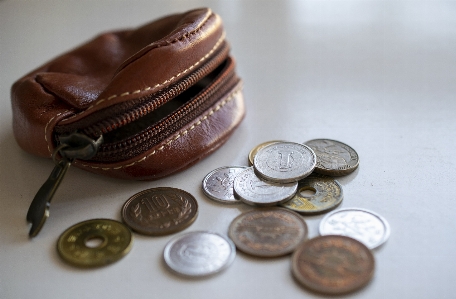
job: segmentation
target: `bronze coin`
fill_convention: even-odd
[[[184,229],[193,223],[197,216],[198,210],[198,205],[196,200],[192,195],[185,191],[179,189],[167,187],[161,187],[145,190],[134,195],[126,201],[122,209],[122,217],[124,222],[133,230],[141,234],[148,235],[165,235],[174,233]]]
[[[291,253],[307,236],[308,231],[306,223],[298,213],[282,208],[262,208],[244,212],[232,221],[229,228],[229,236],[233,241],[238,249],[248,254],[263,257],[273,257],[285,255]]]
[[[297,248],[292,257],[292,271],[295,278],[304,286],[311,290],[322,293],[334,295],[348,293],[359,289],[367,284],[371,279],[374,273],[375,261],[372,253],[367,247],[357,240],[343,236],[328,235],[311,239],[303,243]]]

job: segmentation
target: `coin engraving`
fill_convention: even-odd
[[[256,146],[250,151],[248,157],[250,167],[251,166],[253,166],[254,161],[254,157],[255,157],[259,150],[266,146],[275,143],[284,142],[286,141],[276,140],[274,141],[270,141],[262,143]]]
[[[326,212],[338,206],[342,201],[343,197],[343,193],[341,185],[331,177],[314,173],[298,182],[298,190],[295,196],[287,202],[280,204],[284,207],[303,214],[314,214]],[[304,191],[309,190],[315,191],[315,194],[310,196],[303,196],[300,192]]]
[[[232,203],[240,203],[241,201],[234,196],[233,186],[236,175],[243,171],[247,167],[235,166],[230,167],[222,167],[214,170],[207,174],[203,181],[202,185],[203,191],[208,197],[216,201],[229,204]]]
[[[134,195],[126,201],[122,209],[122,217],[125,223],[136,232],[147,235],[163,235],[173,233],[181,230],[189,226],[197,218],[198,205],[196,199],[190,194],[182,190],[174,188],[161,187],[145,190]]]
[[[312,149],[305,145],[289,142],[278,142],[266,146],[259,150],[254,159],[254,166],[257,173],[264,179],[282,183],[295,182],[309,175],[313,170],[316,164],[316,157]]]
[[[334,211],[327,215],[321,221],[319,230],[321,235],[339,235],[348,236],[356,239],[366,245],[368,248],[373,249],[383,244],[388,239],[390,232],[389,224],[384,218],[374,212],[363,209],[355,208],[347,208]]]
[[[311,239],[301,244],[296,250],[292,257],[292,272],[296,279],[304,286],[314,291],[329,294],[342,294],[354,291],[366,285],[371,279],[374,273],[375,261],[371,252],[367,247],[357,240],[343,236],[323,236]]]
[[[173,239],[165,246],[164,257],[166,264],[174,271],[179,274],[187,276],[207,276],[221,271],[230,265],[234,259],[235,255],[235,247],[231,240],[219,234],[208,232],[192,232],[177,237]]]
[[[73,265],[81,267],[95,267],[107,265],[120,259],[130,251],[132,242],[132,235],[129,229],[123,223],[108,219],[93,219],[76,224],[65,231],[60,237],[58,241],[57,248],[60,257],[67,262]],[[100,240],[99,244],[90,247],[89,242],[95,239]]]
[[[305,221],[297,213],[281,208],[264,208],[249,211],[242,214],[235,218],[230,225],[229,230],[229,236],[233,241],[238,249],[246,253],[257,256],[266,257],[273,257],[285,255],[290,253],[294,250],[296,246],[306,238],[308,230]]]
[[[359,166],[359,157],[356,151],[349,146],[339,141],[327,139],[315,139],[306,142],[305,144],[312,148],[317,157],[317,161],[315,169],[315,172],[333,176],[339,176],[346,175],[354,171]]]
[[[234,193],[244,202],[251,205],[271,206],[287,201],[296,193],[297,187],[297,183],[293,183],[281,184],[265,181],[256,176],[254,172],[253,167],[249,167],[237,175],[234,181]]]

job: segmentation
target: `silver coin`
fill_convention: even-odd
[[[265,181],[259,178],[255,173],[253,167],[249,167],[237,175],[234,181],[234,192],[243,202],[251,205],[268,206],[276,205],[286,201],[293,197],[296,192],[298,183],[298,182],[282,184]]]
[[[390,228],[388,222],[381,216],[371,211],[357,208],[346,208],[331,212],[321,220],[319,230],[321,235],[341,235],[353,238],[365,244],[368,248],[373,249],[383,244],[388,239],[390,232]]]
[[[248,158],[249,162],[249,166],[253,166],[254,160],[254,158],[260,149],[270,144],[275,143],[282,142],[286,142],[281,140],[280,140],[277,140],[273,141],[268,141],[260,144],[253,148],[249,153]]]
[[[339,141],[327,139],[316,139],[305,142],[306,145],[313,149],[317,157],[317,161],[314,172],[334,176],[339,176],[346,175],[354,171],[359,166],[359,157],[356,151],[349,146]]]
[[[343,201],[343,193],[341,185],[335,180],[332,177],[314,173],[298,182],[298,190],[295,196],[290,200],[280,205],[286,208],[300,213],[309,215],[312,214],[316,214],[326,212],[335,208]],[[310,190],[315,192],[315,195],[305,196],[300,193],[306,190]]]
[[[164,260],[170,269],[179,274],[192,277],[199,277],[211,275],[219,272],[225,269],[233,262],[236,253],[234,243],[228,238],[217,233],[202,231],[197,231],[178,236],[174,238],[165,246],[164,253]]]
[[[254,159],[254,163],[255,171],[264,179],[282,183],[296,182],[308,176],[313,170],[316,164],[316,158],[315,154],[311,148],[305,145],[291,142],[281,142],[268,145],[259,150]]]
[[[235,203],[240,203],[241,201],[234,196],[233,189],[234,178],[242,171],[246,169],[246,167],[240,166],[234,166],[230,167],[222,167],[214,170],[207,174],[202,183],[202,188],[204,193],[210,198],[218,202],[230,204]]]

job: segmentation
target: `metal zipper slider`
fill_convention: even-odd
[[[83,134],[77,133],[73,133],[67,136],[62,136],[60,139],[61,144],[54,152],[52,157],[56,165],[51,173],[49,177],[36,194],[29,208],[26,219],[32,224],[29,234],[30,237],[35,237],[40,231],[49,215],[49,211],[50,203],[54,195],[73,160],[76,159],[87,160],[93,157],[97,152],[99,147],[103,141],[103,137],[101,136],[95,141]],[[57,154],[61,155],[61,160],[57,162]]]

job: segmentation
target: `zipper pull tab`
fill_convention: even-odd
[[[103,141],[103,137],[101,135],[96,142],[85,135],[78,133],[74,133],[60,138],[61,144],[54,152],[52,157],[56,165],[51,173],[49,177],[36,194],[29,208],[26,219],[32,224],[29,234],[30,237],[35,237],[40,231],[49,215],[49,211],[50,203],[53,197],[68,169],[74,159],[88,160],[94,156]],[[58,153],[63,158],[59,161],[55,160]]]
[[[50,202],[53,197],[65,174],[71,164],[70,160],[64,159],[60,160],[62,161],[57,162],[49,177],[39,190],[35,196],[29,208],[27,215],[27,221],[32,223],[31,230],[30,228],[29,235],[30,237],[34,237],[38,234],[45,222],[49,215]]]

